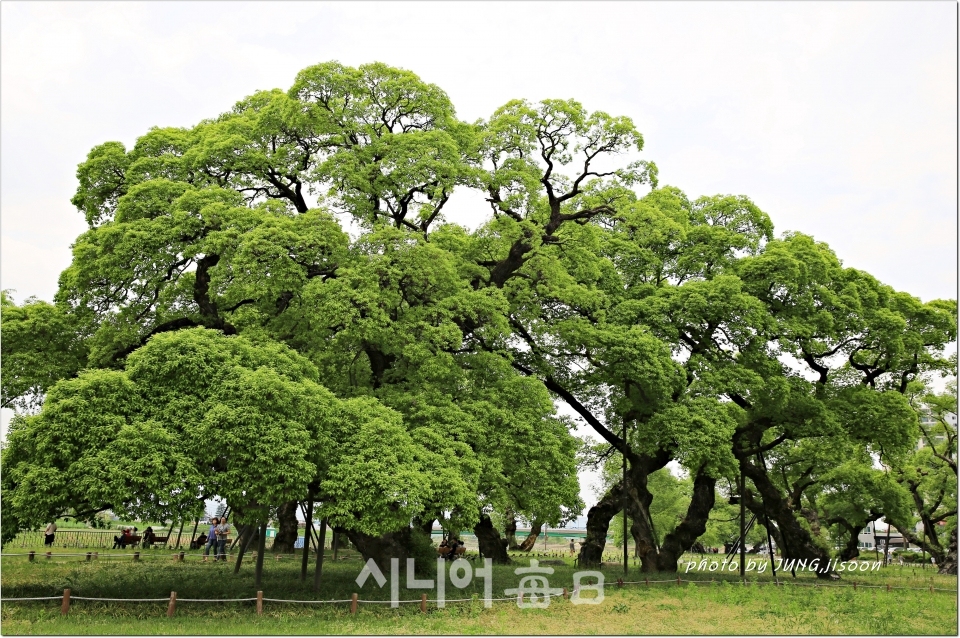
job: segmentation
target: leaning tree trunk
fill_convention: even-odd
[[[587,516],[586,535],[579,554],[578,563],[581,567],[591,567],[600,565],[610,522],[620,509],[622,502],[622,483],[617,483],[608,490],[597,504],[590,508]]]
[[[842,517],[833,518],[828,522],[838,524],[848,532],[849,536],[844,546],[837,557],[844,562],[852,560],[860,555],[858,546],[859,540],[859,531],[863,526],[876,520],[881,516],[878,514],[874,514],[867,518],[864,524],[855,526]]]
[[[507,544],[509,550],[516,551],[520,549],[516,539],[517,525],[516,516],[512,510],[507,510],[505,516],[506,522],[504,534]]]
[[[245,525],[231,547],[239,545],[239,549],[235,563],[234,574],[238,574],[240,570],[245,553],[254,540],[259,540],[259,528],[253,525]]]
[[[756,500],[749,491],[744,495],[746,507],[761,519],[764,514],[776,524],[779,530],[782,554],[785,559],[794,559],[810,561],[818,560],[816,573],[818,578],[827,579],[835,579],[839,577],[830,570],[830,557],[827,551],[816,544],[810,533],[798,520],[788,500],[782,496],[780,491],[770,479],[765,470],[751,463],[744,458],[740,458],[740,468],[744,475],[751,480],[759,493],[761,500]],[[735,447],[734,452],[736,456],[738,451]]]
[[[676,572],[678,568],[678,562],[683,553],[692,548],[699,537],[705,533],[709,515],[715,503],[715,491],[716,479],[706,475],[701,468],[694,480],[692,496],[685,517],[673,531],[666,536],[657,557],[656,566],[658,571]]]
[[[299,530],[297,517],[296,514],[298,506],[298,501],[290,501],[284,503],[278,507],[277,517],[278,529],[277,534],[274,540],[271,551],[275,553],[294,553]]]
[[[479,522],[474,527],[474,533],[478,541],[481,554],[486,558],[491,558],[494,564],[510,564],[511,560],[507,554],[507,541],[501,538],[498,531],[493,525],[489,517],[485,514],[481,514]]]
[[[519,551],[527,552],[531,551],[534,547],[542,530],[543,525],[541,521],[535,519],[531,524],[531,528],[529,533],[522,543],[518,546]]]
[[[957,529],[955,526],[950,535],[946,553],[945,553],[939,566],[938,574],[957,575],[958,571],[958,540]]]

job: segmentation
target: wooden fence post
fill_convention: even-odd
[[[52,559],[52,553],[53,552],[49,551],[47,552],[46,553],[46,559],[48,560]]]
[[[35,553],[34,551],[30,551],[29,554],[29,559],[28,557],[29,562],[33,562],[35,559]]]
[[[70,597],[71,591],[69,588],[65,588],[63,594],[61,609],[61,615],[67,615],[69,610],[70,602]]]
[[[425,594],[421,594],[420,609],[422,613],[426,613],[427,599],[427,595]]]
[[[167,617],[173,617],[175,613],[176,605],[176,591],[171,591],[168,607],[167,613]]]
[[[681,584],[681,579],[679,575],[678,574],[677,581],[677,585],[680,586]]]
[[[258,615],[262,615],[263,609],[263,592],[258,590],[257,594],[256,609]]]
[[[135,561],[139,561],[140,557],[140,552],[138,551],[133,553],[133,560]]]
[[[86,552],[86,555],[85,560],[89,562],[92,558],[92,552]]]
[[[563,588],[563,593],[562,595],[564,600],[568,599],[568,591],[566,587]]]
[[[358,600],[358,594],[353,592],[351,599],[350,614],[357,614]]]
[[[185,552],[181,551],[178,555],[178,562],[183,562],[185,557]]]

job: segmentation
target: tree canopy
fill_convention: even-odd
[[[155,518],[192,516],[210,496],[225,498],[242,521],[262,520],[286,502],[317,501],[317,512],[378,560],[414,550],[409,531],[440,523],[453,532],[473,528],[485,554],[506,561],[505,543],[492,522],[523,520],[557,526],[582,513],[576,470],[586,447],[573,433],[579,421],[601,438],[587,455],[626,457],[628,468],[590,511],[582,563],[598,561],[623,490],[644,570],[670,570],[702,534],[741,474],[748,480],[745,503],[786,553],[801,559],[826,555],[828,527],[849,534],[882,515],[905,525],[919,506],[932,524],[956,515],[956,493],[941,489],[926,465],[956,469],[954,456],[935,445],[916,458],[919,427],[911,393],[933,374],[955,374],[957,362],[944,354],[957,337],[955,300],[920,301],[844,264],[826,245],[801,232],[775,236],[771,218],[745,195],[690,197],[674,186],[658,186],[656,165],[641,158],[644,138],[629,118],[586,109],[577,100],[510,101],[479,122],[462,122],[445,92],[410,72],[378,63],[352,68],[331,61],[304,69],[289,90],[257,91],[221,115],[186,128],[152,128],[129,149],[114,140],[94,147],[78,168],[74,204],[87,221],[53,303],[3,301],[3,403],[20,409],[3,452],[4,539],[67,510],[84,517],[107,508]],[[445,208],[460,188],[481,192],[491,213],[472,230],[444,220]],[[675,486],[663,468],[675,461],[688,481]],[[568,405],[578,418],[559,417],[555,401]]]

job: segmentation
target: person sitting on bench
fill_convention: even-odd
[[[206,533],[200,533],[202,534],[190,543],[190,549],[194,550],[199,549],[205,545],[208,537]]]
[[[124,528],[119,536],[114,536],[114,542],[113,549],[125,549],[127,545],[132,543],[132,531],[128,528]]]
[[[449,551],[446,555],[446,558],[451,561],[457,559],[457,549],[464,544],[456,538],[452,538],[448,543]]]
[[[127,545],[131,545],[133,542],[133,534],[131,528],[125,528],[121,536],[120,541],[120,549],[125,549]]]

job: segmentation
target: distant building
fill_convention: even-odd
[[[888,526],[884,519],[877,521],[871,522],[858,533],[858,548],[862,550],[870,550],[883,551],[887,542],[889,530],[889,547],[891,551],[906,548],[920,548],[905,541],[902,534],[892,526]],[[922,523],[918,523],[916,529],[918,535],[923,533]]]
[[[919,418],[921,427],[928,432],[933,428],[939,424],[938,420],[931,414],[931,410],[927,407],[921,407]],[[947,426],[952,428],[955,433],[958,427],[958,418],[957,414],[948,412],[943,416]],[[940,445],[946,441],[946,434],[935,434],[931,437],[935,445]],[[928,445],[928,442],[924,436],[920,436],[916,449],[920,449]]]
[[[859,549],[874,549],[874,538],[875,522],[869,522],[867,526],[860,531],[858,535],[858,541],[857,545]]]

